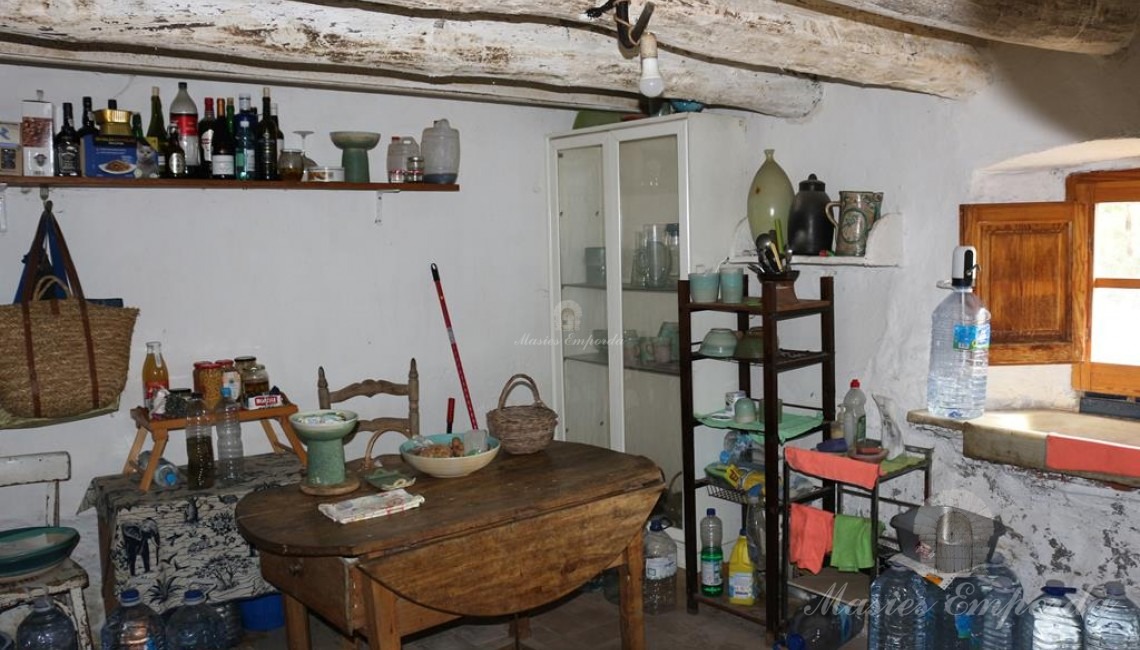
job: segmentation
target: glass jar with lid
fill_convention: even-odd
[[[201,394],[204,405],[207,411],[213,411],[221,400],[221,390],[223,383],[223,367],[216,362],[208,361],[195,362],[193,371],[194,392]]]
[[[244,356],[238,356],[234,358],[235,367],[239,373],[244,373],[246,369],[257,363],[256,357],[251,355],[246,355]]]
[[[269,393],[270,387],[269,376],[264,365],[255,363],[245,369],[242,375],[242,384],[244,391],[243,395],[245,399],[262,394]]]

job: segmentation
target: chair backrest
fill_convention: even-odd
[[[66,452],[49,452],[43,453],[0,457],[0,487],[52,482],[53,486],[52,493],[45,498],[46,523],[52,526],[59,526],[60,516],[59,498],[61,481],[69,480],[71,476],[70,454]]]
[[[412,358],[406,383],[397,383],[386,380],[369,379],[354,383],[330,392],[323,367],[318,368],[318,404],[321,409],[332,408],[332,404],[339,403],[355,397],[371,397],[383,394],[398,396],[406,396],[408,400],[408,413],[406,417],[382,417],[359,420],[358,431],[367,431],[373,434],[366,451],[366,458],[370,458],[374,442],[384,433],[390,431],[398,432],[409,438],[419,435],[420,429],[419,406],[419,386],[416,360]]]

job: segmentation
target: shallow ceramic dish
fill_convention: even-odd
[[[487,435],[486,442],[488,449],[481,453],[456,457],[439,458],[422,456],[411,453],[417,442],[410,440],[400,445],[400,452],[404,462],[421,472],[437,478],[452,478],[466,476],[488,465],[499,453],[500,443],[496,438]],[[445,433],[423,436],[437,445],[449,446],[454,438],[463,439],[464,433]]]
[[[881,449],[878,453],[872,454],[864,454],[860,453],[856,450],[848,450],[847,454],[849,457],[860,461],[874,463],[879,463],[884,460],[887,454],[887,449]]]
[[[64,562],[69,556],[79,542],[79,534],[76,529],[68,527],[29,527],[0,532],[0,583],[27,579],[44,573]]]
[[[303,440],[333,440],[341,438],[347,435],[357,426],[358,416],[355,412],[342,409],[324,409],[299,412],[289,416],[290,424]],[[334,414],[340,418],[333,420],[326,418]]]
[[[345,171],[343,167],[321,166],[308,167],[306,179],[310,182],[345,182]]]
[[[735,351],[737,343],[737,339],[735,334],[732,330],[725,328],[712,328],[705,336],[698,351],[702,355],[709,357],[725,358],[732,357]]]
[[[373,148],[378,144],[381,134],[376,132],[346,131],[335,131],[330,133],[330,138],[336,147],[343,148],[360,148],[369,149]]]

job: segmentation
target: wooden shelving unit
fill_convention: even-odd
[[[352,191],[405,192],[457,192],[461,187],[457,184],[396,183],[299,182],[287,181],[248,181],[201,179],[155,179],[80,177],[14,176],[0,178],[0,184],[6,184],[10,187],[78,188],[168,189],[255,190]]]

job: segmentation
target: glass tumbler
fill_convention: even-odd
[[[278,160],[278,172],[281,180],[296,182],[302,180],[305,169],[304,164],[304,156],[301,150],[293,149],[283,149]]]
[[[671,254],[669,247],[669,237],[666,224],[652,224],[644,227],[645,245],[646,286],[653,288],[665,288],[670,286]]]

